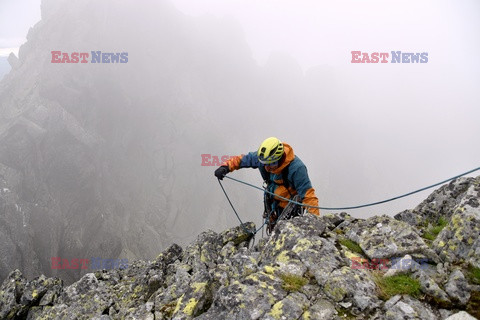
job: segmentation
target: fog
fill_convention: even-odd
[[[173,0],[174,4],[183,12],[192,16],[212,16],[235,20],[241,25],[254,58],[262,67],[274,61],[296,71],[298,77],[305,76],[301,81],[294,81],[300,88],[302,81],[310,80],[309,87],[301,89],[294,102],[280,98],[274,102],[265,119],[266,128],[258,128],[259,138],[239,145],[236,140],[225,154],[235,154],[242,150],[254,150],[264,137],[276,135],[290,143],[306,164],[321,205],[327,207],[345,207],[379,201],[415,190],[478,167],[480,151],[475,146],[479,145],[480,130],[478,124],[480,105],[480,62],[473,53],[480,49],[480,4],[476,1],[408,1],[398,5],[387,5],[381,1],[337,1],[333,3],[316,1],[203,1]],[[353,50],[365,52],[429,52],[429,61],[425,64],[351,64]],[[413,207],[429,194],[430,190],[396,202],[350,212],[353,216],[363,217],[375,214],[393,214],[401,210]],[[247,178],[255,179],[254,173]]]
[[[16,52],[22,41],[26,41],[12,61],[14,67],[0,82],[0,187],[10,190],[4,201],[1,235],[9,245],[3,249],[12,259],[2,261],[0,278],[15,267],[24,267],[28,254],[35,255],[35,265],[27,273],[33,275],[40,269],[48,273],[51,256],[95,255],[112,258],[150,259],[174,241],[184,245],[208,228],[219,232],[238,223],[213,174],[216,166],[202,166],[202,154],[233,156],[256,150],[263,139],[274,136],[290,144],[306,166],[321,207],[353,206],[383,200],[430,185],[479,166],[480,62],[475,53],[480,51],[480,4],[476,1],[409,1],[389,6],[380,1],[338,1],[334,3],[314,1],[141,1],[80,1],[44,0],[39,24],[40,1],[28,1],[29,14],[24,14],[26,2],[0,1],[0,50]],[[223,183],[242,219],[260,225],[263,208],[261,192],[224,178]],[[128,64],[85,64],[51,63],[53,50],[65,52],[128,52]],[[381,52],[428,53],[428,63],[352,63],[352,51]],[[405,209],[413,208],[429,195],[431,189],[388,204],[348,211],[354,217],[364,218],[380,214],[393,215]],[[262,182],[258,170],[244,169],[228,175],[260,186]],[[16,246],[23,233],[26,239]]]

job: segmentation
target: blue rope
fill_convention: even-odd
[[[265,220],[261,227],[256,230],[248,230],[245,226],[235,209],[224,188],[219,178],[218,181],[226,197],[239,221],[241,225],[241,226],[247,234],[250,234],[254,236],[263,228],[267,220],[265,218]]]
[[[480,167],[478,167],[469,171],[437,183],[414,191],[395,197],[381,201],[360,205],[347,207],[335,208],[327,207],[313,206],[297,202],[283,197],[248,183],[228,176],[224,176],[229,179],[249,186],[272,195],[276,197],[301,206],[326,210],[340,210],[355,209],[372,206],[388,202],[409,196],[416,193],[432,188],[463,176],[474,172],[480,170]],[[238,218],[238,214],[235,212],[237,215]]]

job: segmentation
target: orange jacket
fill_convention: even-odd
[[[290,145],[283,143],[285,151],[285,160],[277,169],[267,172],[264,165],[258,161],[257,151],[250,152],[245,155],[236,156],[231,158],[222,164],[229,167],[229,171],[232,171],[243,168],[258,168],[264,180],[268,182],[268,191],[288,199],[293,198],[294,195],[299,194],[303,204],[318,206],[318,201],[308,175],[306,166],[303,163],[294,153]],[[275,197],[275,204],[283,208],[287,205],[288,201]],[[315,215],[320,215],[319,209],[315,208],[304,207],[311,213]],[[282,172],[288,167],[287,183],[283,182],[284,175]]]

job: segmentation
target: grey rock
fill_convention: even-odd
[[[438,312],[439,310],[440,318],[442,320],[444,320],[453,314],[454,314],[454,312],[450,310],[444,309],[439,309]]]
[[[419,270],[412,274],[412,277],[420,282],[421,290],[425,293],[435,298],[438,302],[443,303],[450,303],[450,300],[448,296],[445,291],[441,289],[437,283],[422,270]]]
[[[425,222],[429,221],[432,223],[436,223],[440,217],[444,217],[448,221],[454,212],[453,208],[458,205],[470,185],[474,182],[474,178],[468,178],[462,177],[452,181],[448,184],[441,187],[433,192],[421,203],[414,210],[406,210],[394,216],[393,218],[406,222],[412,226],[416,227],[421,230],[422,228],[426,227]]]
[[[392,320],[405,320],[409,319],[428,320],[434,320],[438,319],[438,318],[433,311],[429,306],[419,301],[408,296],[395,296],[390,299],[386,302],[384,307],[385,315],[385,319]]]
[[[421,266],[409,255],[405,255],[404,257],[400,259],[393,265],[392,265],[384,275],[384,277],[388,277],[400,274],[409,273],[409,272],[421,269]]]
[[[27,281],[23,277],[22,273],[18,270],[13,270],[7,277],[3,282],[0,288],[0,319],[12,318],[15,316],[20,317],[28,313],[28,305],[22,304],[18,304],[17,301],[19,301],[24,292]]]
[[[421,254],[439,263],[439,257],[428,247],[420,236],[412,227],[403,221],[399,221],[387,216],[375,216],[355,224],[346,230],[346,237],[359,244],[362,249],[370,259],[376,258],[378,259],[396,257],[402,257],[408,254]]]
[[[412,259],[428,255],[414,228],[403,222],[383,217],[375,217],[364,220],[353,219],[345,215],[341,218],[307,215],[278,223],[272,235],[261,245],[248,249],[250,238],[242,234],[242,228],[236,227],[220,233],[208,231],[202,233],[184,249],[176,244],[170,246],[152,261],[136,260],[123,270],[102,270],[84,275],[81,279],[66,287],[60,279],[41,276],[27,282],[19,271],[12,272],[0,288],[0,311],[3,318],[42,319],[157,319],[198,320],[305,319],[338,319],[344,315],[361,319],[444,319],[452,314],[438,307],[451,308],[468,305],[470,290],[478,290],[478,286],[468,285],[462,269],[452,271],[452,263],[448,261],[420,268]],[[403,270],[419,281],[424,295],[418,300],[406,295],[397,295],[384,302],[379,299],[376,281],[384,270],[353,269],[348,261],[346,251],[337,238],[337,233],[344,233],[349,237],[358,241],[370,255],[387,255],[410,251],[398,262]],[[465,199],[460,197],[455,203],[459,204]],[[389,276],[393,273],[389,271],[383,275]]]
[[[367,310],[377,308],[381,305],[381,301],[377,298],[377,288],[369,273],[365,270],[351,269],[345,266],[332,272],[324,286],[324,293],[335,302],[352,302],[359,310]]]
[[[57,293],[58,291],[58,287],[61,287],[62,283],[60,279],[47,279],[43,274],[41,276],[27,283],[21,298],[20,299],[20,303],[27,306],[31,306],[37,304],[44,305],[52,302],[52,298],[47,297],[45,300],[41,301],[47,292],[57,287]]]
[[[271,320],[286,319],[284,320],[293,319],[299,319],[309,305],[307,298],[303,294],[296,292],[290,294],[282,300],[274,304],[271,310],[263,319],[267,320]]]
[[[475,254],[480,251],[478,237],[480,233],[480,177],[468,179],[467,189],[462,194],[459,198],[455,206],[451,207],[451,215],[448,225],[442,230],[433,243],[433,247],[440,257],[445,260],[451,262],[460,262],[467,261],[478,266],[478,255]]]
[[[336,318],[337,311],[335,309],[334,305],[329,301],[325,299],[321,299],[316,302],[305,312],[304,316],[304,318],[309,319],[323,319],[327,320]]]
[[[325,283],[328,275],[335,269],[346,264],[339,253],[333,242],[320,237],[325,229],[325,222],[314,215],[307,215],[287,221],[283,221],[279,222],[274,232],[265,246],[263,251],[260,256],[260,265],[267,265],[278,266],[283,272],[296,274],[302,276],[306,270],[315,277],[320,284]]]
[[[462,305],[466,305],[470,298],[470,287],[464,275],[461,271],[457,269],[453,272],[450,275],[448,282],[445,287],[446,292],[453,300],[458,302]]]
[[[473,320],[477,319],[475,318],[468,313],[464,311],[461,311],[452,315],[445,319],[448,320]]]
[[[223,240],[218,234],[213,231],[209,230],[200,234],[194,242],[187,246],[183,252],[182,259],[183,262],[192,266],[195,273],[196,272],[203,270],[213,269],[214,268],[219,257],[219,254],[222,248],[223,244]]]
[[[480,268],[480,239],[478,236],[474,242],[473,242],[472,246],[469,251],[467,255],[467,262],[473,266],[477,268]]]
[[[246,232],[245,229],[248,230],[256,230],[256,225],[252,222],[248,222],[243,225],[243,226],[244,227],[240,226],[233,228],[231,228],[226,230],[219,235],[221,237],[222,245],[223,246],[227,244],[229,242],[233,242],[234,245],[239,245],[237,244],[243,243],[250,240],[252,238],[252,234]]]
[[[17,56],[13,53],[13,52],[9,54],[8,59],[7,59],[9,63],[12,68],[18,68],[20,64],[20,62]]]

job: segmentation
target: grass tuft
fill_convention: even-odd
[[[285,291],[290,292],[294,292],[299,291],[302,287],[308,283],[308,279],[304,278],[304,277],[291,274],[281,274],[280,277],[281,278],[283,282],[282,287]]]
[[[361,254],[363,255],[364,253],[360,246],[355,242],[349,239],[343,238],[339,238],[339,243],[348,248],[350,251]]]
[[[424,234],[423,237],[426,239],[433,241],[448,223],[448,222],[444,217],[440,217],[437,222],[435,226],[430,227]]]
[[[420,288],[420,282],[417,280],[412,278],[410,274],[405,274],[388,277],[383,277],[381,273],[374,274],[374,280],[379,290],[379,297],[385,301],[398,294],[407,294],[415,298],[419,297],[421,293]]]
[[[470,264],[467,270],[466,276],[470,283],[477,285],[480,285],[480,268],[477,268],[471,265]]]

